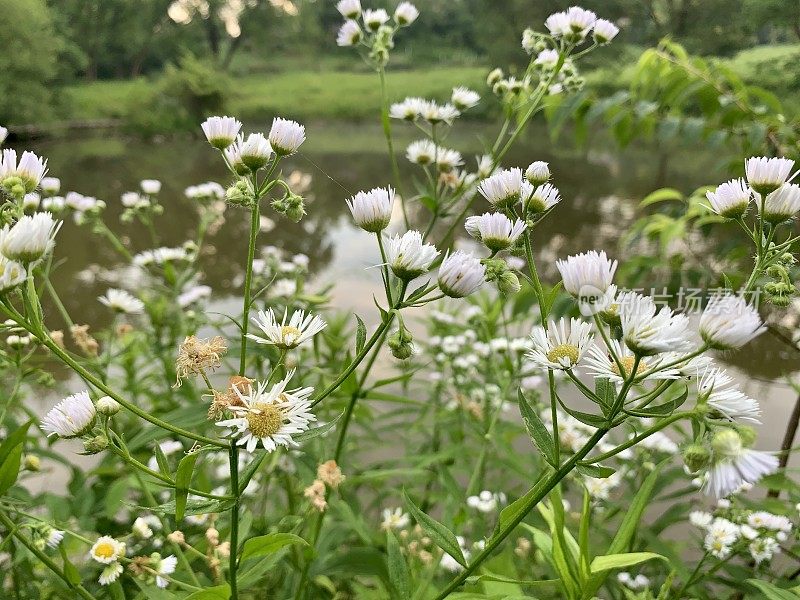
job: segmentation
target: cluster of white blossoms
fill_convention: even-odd
[[[125,290],[111,288],[107,291],[105,295],[98,298],[99,302],[115,312],[125,314],[139,314],[144,312],[145,306],[143,302]]]
[[[531,335],[532,347],[527,356],[533,366],[544,369],[570,372],[575,377],[575,369],[585,363],[594,377],[610,379],[619,385],[624,381],[640,383],[697,377],[697,412],[708,424],[707,431],[684,451],[692,472],[701,472],[701,484],[708,493],[721,497],[734,493],[743,485],[751,485],[778,468],[778,461],[774,454],[751,449],[753,438],[745,423],[758,423],[761,410],[758,402],[741,392],[724,370],[713,367],[712,360],[702,354],[709,349],[731,350],[740,348],[765,330],[757,310],[742,297],[731,294],[714,297],[707,305],[699,321],[698,332],[692,332],[688,317],[674,312],[666,305],[659,309],[653,299],[633,292],[618,293],[612,281],[617,264],[603,252],[593,251],[569,257],[557,263],[566,290],[583,304],[585,316],[593,316],[599,328],[602,320],[619,329],[619,340],[603,338],[601,346],[596,340],[591,323],[582,319],[563,319],[534,327]]]
[[[759,215],[767,222],[775,225],[792,218],[800,211],[800,186],[790,183],[793,178],[792,171],[795,161],[784,158],[750,157],[745,162],[746,180],[741,178],[731,180],[720,185],[714,190],[706,193],[711,209],[721,216],[732,219],[741,219],[749,209],[751,201],[755,200]]]
[[[488,490],[484,490],[476,495],[468,497],[466,501],[467,506],[483,513],[492,513],[498,510],[499,507],[505,504],[507,500],[506,495],[502,492],[492,492]]]
[[[547,163],[539,161],[531,164],[525,172],[518,168],[507,169],[495,173],[484,179],[478,186],[479,193],[495,208],[499,210],[509,209],[518,205],[524,213],[532,215],[542,214],[550,210],[562,200],[558,189],[547,182],[550,176],[549,168]]]
[[[38,187],[47,170],[47,160],[40,157],[29,151],[23,152],[18,161],[16,150],[12,149],[4,149],[0,157],[0,186],[13,196],[20,196],[32,192]]]
[[[362,9],[360,0],[339,0],[335,7],[345,20],[338,31],[336,40],[339,46],[352,46],[364,41],[365,35],[372,36],[381,32],[381,28],[388,28],[386,34],[390,36],[399,28],[412,24],[419,17],[419,11],[414,5],[406,1],[399,3],[392,16],[383,8],[373,9]],[[364,31],[358,21],[360,17]],[[393,25],[387,25],[393,19]]]
[[[449,173],[455,170],[459,167],[464,164],[462,156],[458,151],[437,145],[432,141],[428,139],[422,139],[410,143],[406,150],[406,158],[412,163],[422,166],[435,165],[440,173]]]
[[[442,104],[419,97],[409,97],[401,102],[392,104],[389,111],[390,117],[412,122],[421,119],[432,125],[443,123],[449,125],[465,111],[477,105],[480,100],[480,96],[477,92],[463,86],[453,88],[450,102]]]
[[[162,266],[168,263],[190,262],[196,259],[197,246],[192,242],[187,242],[183,245],[178,247],[161,247],[154,249],[143,251],[133,257],[132,265],[142,268],[153,266]]]
[[[692,511],[689,516],[690,523],[700,529],[704,536],[703,543],[705,550],[717,558],[725,559],[737,552],[747,552],[752,560],[757,564],[770,561],[775,554],[781,552],[780,544],[788,540],[794,526],[789,518],[764,511],[757,511],[737,509],[731,509],[730,502],[723,500],[713,514],[705,511]]]
[[[545,25],[554,38],[564,38],[567,42],[575,44],[583,41],[592,33],[596,43],[601,44],[609,43],[619,33],[619,29],[610,21],[603,19],[598,19],[594,12],[577,6],[572,6],[568,10],[552,14],[545,20]]]
[[[222,200],[225,196],[225,188],[216,182],[208,182],[200,184],[187,187],[184,192],[185,195],[188,199],[200,201],[207,200]]]
[[[51,251],[55,243],[55,237],[61,225],[61,221],[56,221],[50,212],[39,212],[32,215],[23,215],[13,225],[7,224],[0,231],[0,293],[6,292],[14,288],[26,280],[30,269],[34,266]]]

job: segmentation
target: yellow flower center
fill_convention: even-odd
[[[107,542],[103,542],[96,546],[95,551],[95,556],[106,559],[112,558],[116,554],[116,550],[112,544]]]
[[[559,364],[563,364],[561,359],[565,358],[569,359],[568,364],[573,365],[578,362],[579,354],[579,350],[576,346],[568,344],[561,344],[554,347],[546,356],[549,361]]]
[[[295,344],[296,340],[300,337],[301,331],[295,327],[289,326],[282,326],[281,330],[281,334],[282,340],[285,344]]]
[[[268,437],[277,433],[280,429],[283,423],[283,414],[278,406],[274,404],[262,403],[257,403],[251,407],[260,412],[248,412],[247,417],[248,427],[252,434],[259,438]]]
[[[627,378],[632,371],[635,360],[635,357],[630,356],[620,358],[620,361],[624,370],[624,373],[620,373],[620,369],[616,363],[613,364],[611,368],[614,373],[623,377]],[[640,360],[639,364],[636,370],[636,375],[639,375],[648,370],[646,362]]]

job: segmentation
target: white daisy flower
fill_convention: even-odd
[[[383,521],[382,519],[381,528],[385,530],[396,529],[398,530],[406,528],[410,523],[410,516],[399,507],[393,508],[395,509],[385,508],[382,512]]]
[[[449,172],[463,164],[462,156],[458,151],[441,147],[437,147],[436,152],[435,161],[439,171],[445,173]]]
[[[360,0],[341,0],[336,4],[336,8],[345,19],[354,19],[358,17],[362,11]]]
[[[502,213],[486,213],[479,216],[472,216],[466,219],[465,228],[470,235],[481,242],[494,252],[506,249],[513,245],[526,228],[526,224],[518,219],[513,222]]]
[[[128,314],[138,314],[144,312],[145,307],[143,302],[125,290],[111,288],[107,291],[105,295],[98,298],[99,302],[117,312]]]
[[[782,186],[768,195],[764,201],[763,206],[763,218],[768,222],[775,224],[788,220],[800,212],[800,186],[788,183]],[[761,211],[761,203],[758,203],[759,209]]]
[[[789,176],[794,165],[794,161],[789,159],[783,158],[751,157],[745,160],[745,171],[748,182],[751,188],[755,191],[764,196],[776,190],[784,184]]]
[[[640,295],[632,291],[619,296],[619,309],[624,343],[633,351],[642,356],[649,356],[668,351],[683,351],[688,349],[691,344],[687,337],[687,332],[689,321],[685,315],[675,313],[666,305],[659,310],[652,298]]]
[[[616,37],[620,30],[614,23],[605,19],[597,19],[594,24],[593,29],[593,38],[600,44],[607,44]]]
[[[412,3],[405,1],[399,4],[395,10],[394,17],[395,22],[401,27],[410,25],[419,17],[419,11]]]
[[[582,313],[588,316],[607,308],[608,297],[606,292],[610,289],[617,266],[617,260],[609,260],[605,252],[590,251],[585,253],[569,256],[564,260],[557,260],[556,266],[562,277],[565,290],[578,300]]]
[[[54,196],[42,199],[41,206],[42,210],[52,212],[56,212],[60,211],[64,209],[66,205],[66,201],[64,197],[58,196]]]
[[[410,121],[413,121],[419,117],[426,102],[424,99],[417,97],[409,97],[401,102],[390,105],[389,117],[399,119]]]
[[[67,439],[81,436],[89,432],[94,424],[96,415],[96,409],[89,396],[88,392],[84,391],[69,396],[60,402],[42,418],[41,428],[47,436],[54,435]]]
[[[722,518],[716,518],[708,527],[704,542],[704,546],[707,551],[717,558],[722,559],[726,558],[730,552],[730,548],[739,538],[740,531],[738,526],[729,520]]]
[[[522,187],[524,179],[521,169],[517,168],[500,171],[488,177],[481,182],[478,187],[479,193],[494,206],[498,208],[507,208],[520,200]]]
[[[699,528],[704,529],[710,526],[713,521],[713,516],[711,513],[703,511],[691,511],[689,514],[689,522],[693,525]]]
[[[558,12],[550,15],[545,21],[545,25],[552,36],[557,37],[563,36],[571,33],[572,31],[569,19],[566,12]]]
[[[155,195],[161,192],[162,185],[161,181],[153,179],[145,179],[140,182],[140,186],[142,190],[145,194],[151,195]]]
[[[712,440],[712,445],[714,462],[709,471],[704,486],[706,493],[720,498],[724,498],[739,489],[743,483],[754,484],[764,476],[776,472],[779,466],[778,458],[772,453],[759,451],[744,447],[740,435],[732,429],[723,429],[715,434]]]
[[[126,550],[125,542],[121,542],[109,536],[102,536],[96,540],[89,552],[90,558],[102,564],[110,564],[125,556]]]
[[[547,69],[552,69],[558,62],[560,55],[558,51],[553,49],[546,49],[539,52],[539,53],[533,63]]]
[[[534,189],[532,184],[527,181],[523,181],[521,196],[526,211],[535,214],[543,213],[550,209],[560,202],[561,198],[559,190],[554,186],[548,183],[540,185]]]
[[[734,380],[724,370],[717,368],[712,368],[706,370],[697,385],[700,398],[730,421],[743,421],[760,424],[761,409],[759,403],[736,388]]]
[[[118,562],[114,561],[106,566],[101,572],[98,582],[103,586],[107,586],[116,581],[123,572],[123,566]]]
[[[55,236],[62,225],[62,221],[56,221],[50,212],[41,212],[21,217],[13,226],[6,225],[0,232],[0,253],[10,260],[26,263],[32,263],[38,261],[51,251],[55,243]]]
[[[153,532],[146,520],[141,517],[137,517],[132,525],[132,531],[135,536],[141,539],[148,539],[153,536]]]
[[[485,266],[472,254],[457,250],[454,254],[447,254],[443,260],[438,272],[438,285],[444,294],[452,298],[460,298],[465,297],[477,291],[484,282],[486,273]]]
[[[268,311],[260,311],[257,317],[252,318],[252,322],[261,329],[266,337],[261,337],[249,333],[247,337],[259,343],[266,344],[271,344],[283,349],[291,349],[299,346],[312,338],[327,326],[326,322],[318,316],[310,314],[306,315],[303,310],[295,310],[287,324],[288,309],[286,309],[282,320],[279,324],[271,307]]]
[[[367,192],[361,191],[346,201],[356,224],[367,232],[378,233],[387,227],[390,223],[395,195],[395,191],[390,187],[384,188],[375,188]]]
[[[597,19],[596,14],[589,10],[576,6],[572,6],[566,11],[567,19],[572,32],[581,36],[581,38],[585,37],[593,27]]]
[[[279,446],[289,447],[298,445],[291,437],[308,429],[308,424],[317,419],[310,411],[310,396],[313,391],[312,387],[285,390],[294,373],[292,369],[285,378],[268,390],[265,382],[249,386],[246,395],[234,387],[235,392],[241,401],[242,406],[232,406],[228,409],[234,414],[234,418],[216,422],[217,426],[230,428],[238,446],[243,446],[251,453],[255,450],[260,442],[267,451],[272,452]]]
[[[702,339],[714,349],[730,349],[739,348],[743,346],[766,330],[759,315],[758,310],[747,302],[744,297],[730,294],[715,295],[710,299],[700,319],[699,328]]]
[[[480,95],[475,91],[463,86],[453,87],[451,98],[451,101],[457,110],[464,111],[477,105],[480,100]]]
[[[435,159],[437,152],[437,148],[435,144],[429,140],[420,140],[410,143],[406,150],[406,156],[409,161],[415,164],[423,165],[431,164]]]
[[[11,177],[18,177],[22,182],[25,192],[31,192],[35,190],[47,171],[47,160],[39,157],[34,153],[27,151],[23,152],[18,163],[16,151],[12,149],[4,149],[0,161],[0,182]]]
[[[380,8],[378,9],[365,9],[362,14],[362,20],[367,28],[374,32],[376,31],[389,20],[389,15],[385,9]]]
[[[177,558],[173,554],[159,560],[155,567],[156,574],[156,585],[160,588],[166,588],[170,582],[164,577],[171,575],[175,572],[177,564]]]
[[[60,179],[55,177],[43,177],[40,182],[40,186],[43,192],[50,195],[56,194],[60,191],[61,183]]]
[[[10,260],[0,254],[0,294],[12,289],[24,282],[27,278],[27,272],[23,265],[15,261]]]
[[[343,23],[338,32],[336,40],[338,46],[343,47],[353,46],[361,40],[363,34],[357,22],[353,20],[348,20]]]
[[[756,564],[771,560],[774,554],[780,552],[780,545],[776,539],[771,537],[765,537],[754,540],[749,544],[748,549],[751,555]]]
[[[281,118],[274,118],[269,134],[269,142],[276,154],[284,156],[294,154],[300,146],[305,140],[305,128],[297,122]]]
[[[46,545],[50,548],[56,548],[60,544],[64,537],[65,532],[60,530],[54,529],[50,529],[47,534],[46,539]]]
[[[588,351],[586,361],[590,374],[597,378],[607,378],[617,383],[621,383],[630,376],[635,360],[635,354],[624,345],[615,340],[611,340],[612,349],[622,364],[623,371],[622,375],[618,366],[606,347],[597,345],[591,347]],[[659,370],[660,365],[671,360],[665,360],[665,354],[646,358],[647,360],[640,359],[636,372],[637,377],[651,370],[655,371],[647,376],[646,380],[657,380],[676,379],[680,377],[680,373],[675,367]]]
[[[565,370],[573,368],[578,365],[592,344],[593,337],[591,324],[575,318],[568,320],[563,318],[558,321],[550,321],[546,329],[539,324],[533,328],[530,336],[533,346],[525,355],[537,368],[546,369]]]
[[[550,168],[548,163],[544,161],[535,161],[529,165],[525,172],[525,177],[528,181],[530,183],[535,186],[539,186],[546,183],[550,180],[551,176]]]
[[[270,143],[262,133],[251,133],[247,138],[242,141],[238,142],[239,147],[238,151],[240,159],[250,170],[255,171],[266,165],[273,152],[273,148]]]
[[[459,110],[453,105],[448,103],[440,105],[432,101],[426,101],[421,105],[420,116],[432,124],[444,123],[451,125],[456,118],[460,116]]]
[[[424,243],[420,232],[411,230],[401,236],[397,235],[388,239],[386,245],[386,253],[387,263],[397,277],[405,281],[409,281],[421,275],[429,270],[430,266],[439,254],[438,250],[431,244]]]
[[[204,121],[201,127],[209,143],[214,147],[223,150],[232,144],[237,138],[240,132],[242,125],[238,120],[232,117],[224,116],[212,116]]]
[[[706,192],[706,197],[710,204],[713,211],[721,216],[733,219],[738,218],[745,214],[749,206],[752,196],[752,191],[743,178],[737,178],[721,184],[713,191]]]

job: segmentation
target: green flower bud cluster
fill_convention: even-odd
[[[306,213],[303,199],[302,197],[291,192],[289,192],[282,198],[277,199],[272,202],[273,209],[289,218],[294,222],[299,222]]]
[[[505,295],[513,295],[519,292],[521,288],[521,284],[518,277],[503,259],[485,259],[481,261],[486,268],[486,281],[490,282],[495,281],[499,291]]]

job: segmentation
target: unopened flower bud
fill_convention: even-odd
[[[296,223],[300,221],[306,213],[303,198],[294,194],[290,194],[286,200],[286,209],[285,213],[287,217]]]
[[[393,356],[398,359],[403,360],[410,358],[413,354],[413,338],[410,333],[404,328],[402,328],[389,336],[387,343]]]
[[[245,206],[251,203],[253,199],[253,195],[246,181],[241,180],[226,190],[226,197],[227,201],[233,204]]]
[[[34,472],[38,472],[41,466],[41,462],[38,456],[34,455],[25,455],[23,462],[23,468],[28,471]]]
[[[121,409],[121,405],[115,400],[108,396],[104,396],[97,401],[96,406],[97,412],[103,415],[110,417],[118,413]]]
[[[682,449],[682,455],[685,464],[691,473],[696,473],[708,465],[710,458],[710,453],[707,447],[701,444],[693,443]]]
[[[211,527],[206,530],[206,537],[209,543],[214,546],[219,546],[219,531],[215,528]]]
[[[743,447],[743,440],[737,431],[733,429],[725,428],[715,433],[711,442],[712,448],[715,454],[724,457],[736,457],[740,455]]]
[[[84,441],[84,449],[85,453],[90,454],[96,454],[101,452],[107,448],[109,442],[105,435],[99,435],[92,438]]]
[[[509,270],[502,273],[498,278],[497,283],[499,291],[506,295],[513,295],[518,293],[521,289],[521,284],[516,274]]]

